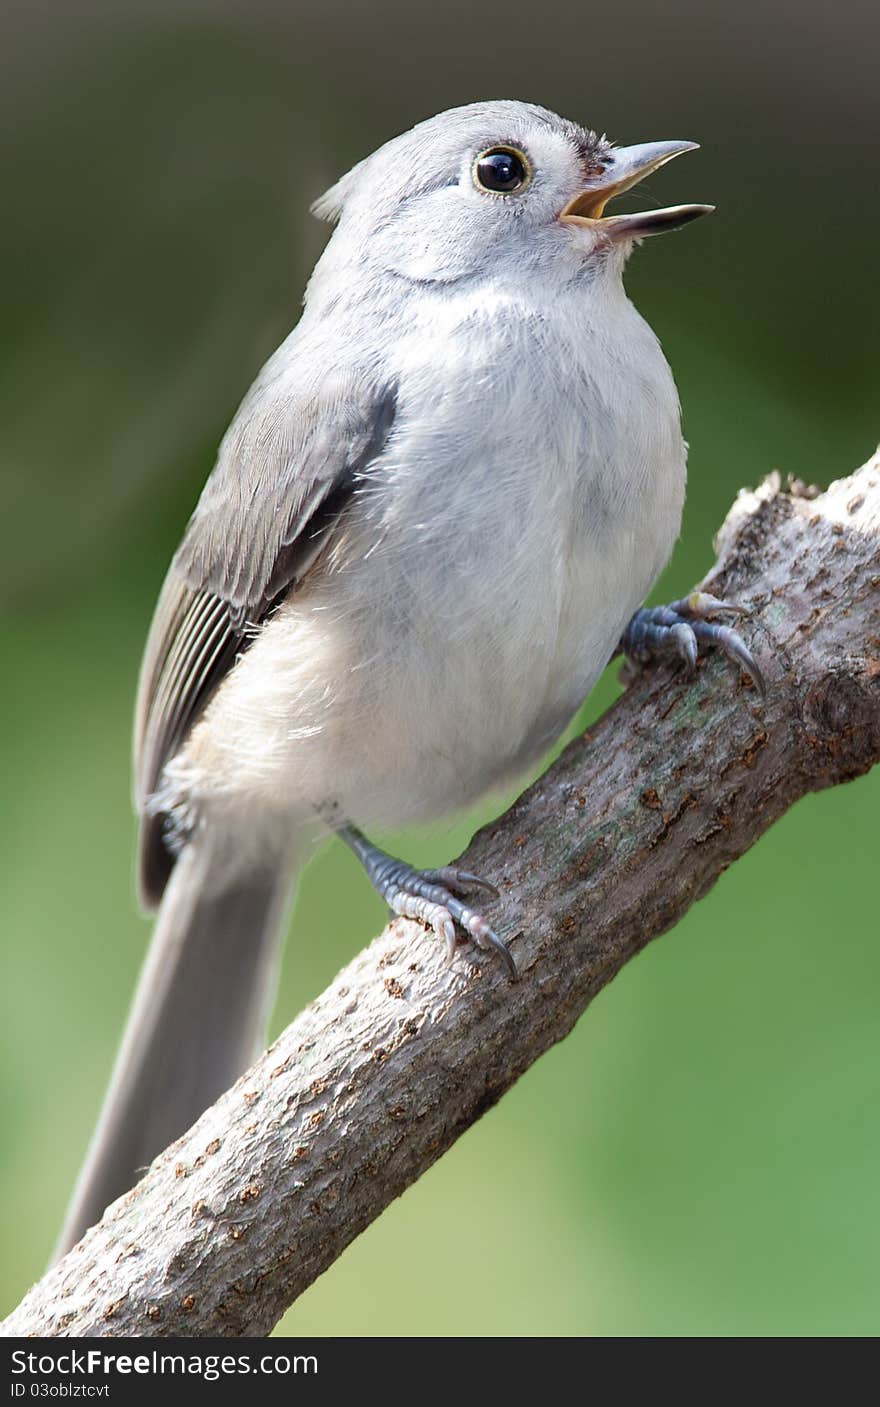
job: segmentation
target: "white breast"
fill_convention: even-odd
[[[549,321],[545,310],[488,293],[477,303],[465,295],[449,297],[444,312],[414,329],[405,354],[403,431],[375,476],[382,489],[384,538],[370,560],[386,576],[384,594],[395,629],[384,634],[384,657],[393,654],[427,724],[422,748],[445,761],[438,802],[426,796],[426,810],[471,797],[528,762],[559,733],[604,668],[627,622],[666,562],[678,532],[685,484],[685,455],[674,383],[656,339],[619,289],[611,307],[591,303],[592,321],[587,325],[581,309],[563,304]],[[426,795],[425,783],[412,777],[417,796]],[[408,720],[391,709],[403,733]]]
[[[221,688],[189,750],[225,754],[219,771],[230,794],[261,791],[263,803],[300,811],[330,803],[361,825],[396,825],[463,806],[528,763],[558,734],[608,661],[626,622],[653,584],[677,537],[684,492],[685,459],[675,387],[656,338],[612,280],[601,302],[548,302],[545,290],[532,290],[532,304],[487,290],[422,300],[423,317],[393,349],[400,390],[395,430],[387,450],[372,468],[330,575],[298,594],[272,619]]]

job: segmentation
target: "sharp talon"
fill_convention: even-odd
[[[504,961],[508,970],[509,977],[513,981],[518,980],[519,974],[515,960],[508,946],[490,929],[486,935],[489,943]]]
[[[684,622],[670,627],[671,633],[674,638],[677,651],[689,670],[693,671],[696,667],[698,652],[697,640],[694,631],[690,625]]]
[[[704,619],[712,615],[725,614],[740,616],[749,614],[748,608],[736,603],[718,598],[710,593],[695,591],[689,595],[673,603],[670,608],[674,613],[687,619]]]
[[[458,888],[464,890],[480,890],[496,900],[500,897],[500,892],[495,885],[479,876],[454,866],[448,866],[437,869],[422,871],[423,877],[431,883],[450,888]]]
[[[731,659],[742,667],[749,676],[761,695],[766,697],[766,687],[762,673],[754,657],[737,632],[726,626],[714,625],[708,622],[695,622],[693,627],[697,637],[717,646]]]
[[[502,958],[508,970],[511,980],[516,980],[519,975],[513,955],[505,942],[499,938],[480,916],[475,915],[474,919],[478,920],[480,926],[478,931],[476,925],[467,927],[478,946],[484,950],[492,950]]]
[[[447,920],[443,922],[441,935],[445,941],[446,949],[447,961],[451,963],[454,957],[457,943],[457,937],[454,923],[450,915]]]
[[[738,640],[736,648],[732,648],[729,652],[734,659],[739,662],[762,698],[766,698],[767,694],[766,682],[759,665],[744,643]]]
[[[736,603],[713,598],[714,603],[711,609],[711,614],[726,615],[731,615],[737,617],[745,617],[751,614],[749,607]]]
[[[493,899],[500,899],[500,890],[491,882],[479,876],[467,871],[459,871],[459,882],[467,888],[480,890]]]
[[[728,644],[726,651],[735,661],[739,662],[759,692],[763,697],[766,693],[766,687],[760,668],[749,650],[740,640],[736,639]]]

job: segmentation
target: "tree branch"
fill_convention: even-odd
[[[756,493],[741,492],[718,536],[719,559],[704,586],[753,608],[744,629],[769,681],[766,701],[715,657],[691,680],[667,667],[649,670],[505,815],[474,837],[465,864],[500,883],[496,928],[512,945],[523,979],[510,986],[500,963],[462,950],[452,966],[417,925],[396,919],[282,1035],[269,1052],[186,1133],[29,1294],[4,1325],[8,1335],[265,1335],[287,1307],[391,1201],[420,1176],[550,1045],[564,1037],[596,992],[647,942],[674,924],[798,797],[862,774],[880,757],[880,457],[818,497],[772,477]]]

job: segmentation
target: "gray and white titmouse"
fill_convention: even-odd
[[[694,144],[675,140],[622,149],[536,105],[497,100],[447,111],[391,141],[344,176],[313,208],[337,227],[311,277],[300,323],[262,370],[229,429],[162,589],[142,666],[134,743],[142,899],[159,914],[105,1106],[57,1248],[62,1252],[243,1069],[258,1049],[274,984],[282,923],[297,864],[316,823],[336,831],[355,850],[393,911],[421,919],[453,947],[458,929],[514,962],[485,919],[460,898],[480,881],[453,868],[421,874],[372,847],[360,828],[395,827],[455,810],[521,773],[555,740],[620,645],[640,657],[669,646],[693,661],[699,643],[716,643],[753,669],[736,632],[705,618],[727,604],[696,596],[655,611],[636,611],[667,560],[679,530],[687,461],[676,388],[657,339],[623,292],[622,273],[634,241],[692,220],[712,207],[691,205],[605,217],[606,202]]]

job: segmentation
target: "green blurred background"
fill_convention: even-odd
[[[711,563],[711,536],[736,490],[776,466],[824,484],[866,460],[880,433],[876,390],[877,12],[874,3],[695,3],[455,0],[430,8],[395,0],[268,3],[13,0],[0,65],[0,140],[3,168],[0,454],[4,797],[0,831],[4,965],[0,1076],[0,1311],[10,1308],[44,1264],[102,1094],[149,929],[132,903],[129,729],[138,658],[162,575],[239,396],[296,317],[302,284],[327,232],[307,217],[307,205],[337,174],[389,136],[436,110],[479,97],[517,96],[542,102],[624,141],[699,138],[704,149],[651,182],[651,199],[717,202],[716,217],[637,252],[627,280],[634,299],[662,337],[681,389],[692,460],[683,537],[659,594],[684,592]],[[880,774],[800,804],[665,938],[628,967],[559,1045],[299,1301],[280,1332],[328,1335],[861,1335],[880,1330],[880,1040],[875,879]],[[273,1028],[287,1022],[382,923],[382,908],[336,845],[313,862],[300,892]],[[409,858],[441,860],[467,839],[471,823],[398,842]],[[616,685],[606,678],[584,716],[606,704]]]

